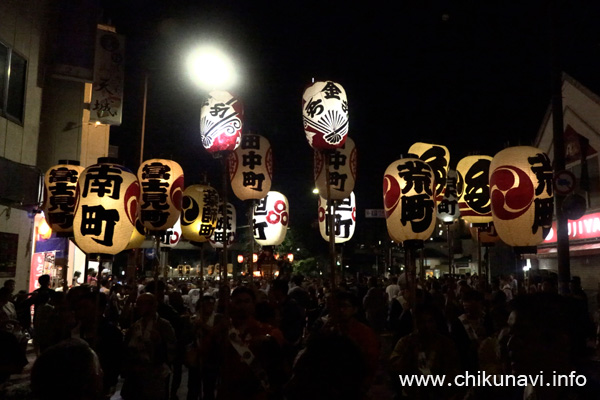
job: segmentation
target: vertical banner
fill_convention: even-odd
[[[99,28],[97,31],[95,59],[94,64],[94,80],[92,90],[92,97],[90,105],[90,121],[104,124],[115,125],[121,125],[124,76],[124,36],[115,33],[104,29]]]

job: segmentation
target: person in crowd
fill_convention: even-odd
[[[376,276],[369,277],[368,283],[369,289],[363,300],[363,304],[367,320],[372,329],[377,333],[382,333],[385,328],[387,317],[388,308],[387,303],[387,294],[379,284]]]
[[[401,338],[396,344],[390,356],[390,369],[393,376],[404,375],[445,375],[447,380],[453,379],[460,371],[458,352],[452,340],[440,332],[438,321],[441,317],[441,311],[430,304],[420,303],[415,306],[415,330],[408,335]],[[397,379],[394,380],[398,397],[410,399],[423,398],[427,399],[432,398],[449,398],[456,393],[454,389],[448,387],[418,386],[417,385],[402,387]]]
[[[398,284],[398,278],[397,276],[393,276],[391,277],[390,278],[389,283],[386,288],[385,291],[387,295],[388,302],[391,302],[391,300],[397,297],[400,293],[400,287]]]
[[[475,373],[479,369],[478,356],[479,347],[482,341],[492,333],[492,325],[488,315],[484,312],[483,303],[483,294],[473,289],[464,292],[461,302],[464,312],[455,320],[450,322],[450,333],[455,342],[458,349],[463,370]]]
[[[217,350],[216,346],[210,346],[211,334],[212,336],[214,328],[226,323],[223,314],[216,314],[216,300],[213,296],[205,295],[200,298],[196,304],[196,309],[191,321],[192,332],[191,337],[186,349],[185,363],[189,370],[187,400],[214,400],[216,386],[218,375],[218,367]]]
[[[169,367],[174,359],[176,348],[176,339],[175,332],[168,320],[160,317],[157,312],[158,304],[155,296],[151,293],[144,293],[137,298],[136,307],[140,317],[131,327],[126,334],[125,343],[127,349],[124,370],[124,381],[121,393],[122,398],[126,400],[136,399],[167,400],[169,395],[169,380],[171,372]]]
[[[31,387],[35,400],[52,400],[56,399],[71,400],[102,400],[102,378],[103,372],[96,354],[87,343],[79,339],[68,339],[50,347],[36,359],[31,372]]]
[[[261,323],[254,318],[255,302],[255,293],[247,287],[237,287],[231,295],[226,323],[218,325],[211,336],[209,347],[215,346],[218,352],[217,358],[220,362],[219,368],[221,372],[217,393],[217,399],[246,400],[266,399],[275,396],[280,395],[283,383],[281,374],[283,367],[283,360],[281,354],[281,346],[284,340],[281,331],[267,324]]]
[[[514,374],[544,375],[544,382],[551,382],[551,376],[575,374],[585,376],[586,382],[585,386],[571,385],[531,385],[515,388],[520,392],[517,397],[531,399],[591,399],[600,398],[600,387],[595,379],[584,369],[577,349],[581,348],[581,338],[577,333],[576,314],[572,303],[565,297],[552,293],[537,293],[517,297],[511,306],[512,309],[508,321],[509,328],[507,345],[511,369]]]
[[[100,364],[104,372],[102,390],[103,398],[108,399],[115,393],[119,375],[122,370],[122,358],[125,350],[123,334],[114,321],[110,321],[103,313],[106,308],[107,299],[104,293],[88,291],[74,300],[75,324],[70,333],[71,338],[83,339],[95,351],[99,358]]]
[[[303,287],[304,279],[304,275],[293,275],[289,283],[288,296],[292,299],[301,307],[306,310],[309,305],[310,297],[308,291]]]

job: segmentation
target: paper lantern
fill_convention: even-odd
[[[427,240],[431,235],[435,227],[436,219],[435,194],[435,178],[432,170],[424,161],[414,158],[404,158],[389,165],[385,172],[383,183],[383,191],[384,209],[388,233],[393,240],[399,242],[410,240]]]
[[[316,150],[331,150],[342,146],[348,133],[348,104],[345,91],[340,84],[330,81],[319,81],[310,85],[304,92],[302,102],[304,129],[307,139],[312,148]]]
[[[334,237],[335,243],[344,243],[351,239],[356,228],[356,202],[354,193],[351,192],[349,197],[336,203],[334,215]],[[319,195],[318,212],[319,229],[323,239],[329,242],[329,225],[328,221],[329,213],[329,209],[327,206],[327,200]]]
[[[409,149],[409,153],[415,155],[420,159],[428,164],[434,173],[435,179],[435,191],[436,201],[442,201],[446,186],[448,171],[450,160],[450,154],[447,147],[441,145],[418,142],[412,145]]]
[[[334,200],[342,200],[348,198],[353,190],[355,185],[357,166],[357,154],[355,145],[353,140],[349,136],[343,146],[330,152],[325,153],[316,151],[314,153],[314,177],[316,186],[321,194],[325,195],[327,191],[325,160],[327,156],[329,159],[329,165],[330,197]]]
[[[253,134],[246,134],[241,137],[241,145],[233,152],[228,157],[229,171],[231,184],[234,194],[241,200],[261,199],[265,197],[270,190],[273,171],[272,149],[268,140],[262,136]]]
[[[444,195],[442,200],[437,202],[437,218],[445,223],[451,223],[460,217],[460,212],[456,187],[457,180],[456,171],[450,169],[447,174],[446,187],[444,191]]]
[[[225,228],[226,226],[227,243],[228,247],[235,240],[237,227],[236,224],[236,211],[234,207],[231,203],[227,203],[227,215],[226,220],[223,216],[222,210],[223,208],[223,203],[220,203],[218,207],[217,221],[215,230],[209,240],[210,244],[214,248],[219,249],[224,247],[223,243],[225,238]]]
[[[202,243],[208,241],[213,234],[217,224],[217,220],[219,197],[217,191],[212,187],[205,185],[191,185],[185,189],[183,194],[182,211],[180,220],[182,233],[185,238],[193,242],[197,242]]]
[[[257,243],[263,246],[273,246],[281,244],[285,238],[289,222],[289,204],[286,196],[278,192],[272,191],[264,198],[260,200],[254,210],[253,230],[255,239]]]
[[[460,160],[457,165],[457,172],[458,176],[457,191],[459,194],[459,204],[461,216],[465,221],[475,224],[486,224],[492,221],[489,182],[489,170],[492,157],[481,155],[475,156],[468,156]]]
[[[526,146],[519,146],[505,149],[496,154],[490,165],[490,183],[491,205],[494,225],[501,239],[508,245],[521,247],[534,246],[543,242],[551,227],[554,207],[553,188],[553,173],[551,163],[547,155],[538,148]]]
[[[135,228],[132,233],[132,235],[126,248],[128,250],[137,248],[141,248],[146,237],[146,229],[140,220],[138,214],[138,218],[136,219]]]
[[[50,168],[45,175],[45,182],[44,201],[42,206],[47,222],[52,230],[60,234],[71,234],[73,231],[73,224],[74,212],[77,199],[76,189],[78,180],[85,168],[80,166],[78,161],[59,160],[59,164]]]
[[[200,127],[202,144],[206,150],[210,153],[235,150],[239,146],[241,137],[243,118],[243,105],[239,100],[226,91],[212,91],[202,106],[201,111],[201,116]]]
[[[141,164],[138,170],[138,179],[141,185],[141,210],[140,219],[144,226],[151,232],[163,231],[172,227],[179,218],[181,213],[184,185],[184,177],[182,168],[177,162],[169,160],[159,159],[152,159],[146,161]]]
[[[165,233],[161,239],[161,247],[172,248],[176,247],[180,240],[182,235],[182,231],[179,219],[171,228],[167,229]]]
[[[140,186],[135,174],[123,166],[111,162],[107,159],[99,159],[97,164],[87,167],[82,173],[77,185],[77,203],[74,218],[74,239],[79,248],[89,255],[103,254],[114,255],[126,249],[132,236],[139,210]]]

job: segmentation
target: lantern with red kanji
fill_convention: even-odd
[[[528,146],[518,146],[505,149],[496,154],[491,162],[489,183],[490,187],[492,216],[495,228],[499,236],[506,244],[517,247],[523,247],[536,246],[542,242],[551,229],[554,209],[553,182],[553,170],[548,156],[540,149]]]
[[[463,157],[458,163],[457,168],[458,179],[457,186],[457,192],[459,196],[459,204],[461,217],[466,221],[475,224],[486,224],[492,221],[489,179],[490,164],[492,160],[492,157],[481,155]]]
[[[107,159],[100,158],[97,163],[88,167],[82,173],[77,185],[78,198],[73,223],[75,241],[80,249],[89,255],[114,255],[126,249],[132,236],[139,210],[140,186],[135,174],[128,169]]]
[[[138,170],[138,179],[141,185],[141,210],[140,219],[144,226],[151,232],[164,231],[172,227],[179,218],[181,212],[184,187],[184,175],[181,166],[176,162],[171,160],[157,159],[153,159],[142,162]]]
[[[316,186],[321,194],[326,197],[327,189],[326,172],[326,165],[329,165],[330,198],[333,200],[343,200],[349,197],[354,188],[355,184],[357,168],[357,153],[354,141],[348,136],[343,146],[329,152],[314,151],[314,177]]]
[[[235,208],[231,203],[227,203],[226,209],[228,213],[224,219],[223,214],[223,204],[221,203],[218,207],[217,220],[216,227],[212,235],[209,240],[210,244],[213,248],[219,249],[224,248],[224,240],[227,239],[227,244],[228,246],[233,243],[236,237],[236,212]]]
[[[243,105],[239,100],[227,91],[212,91],[202,106],[201,111],[201,119],[200,124],[201,138],[203,146],[209,153],[212,153],[235,150],[240,144],[243,120]]]
[[[409,149],[409,154],[413,154],[430,166],[435,176],[435,191],[436,201],[441,201],[443,198],[446,186],[450,159],[450,154],[447,147],[441,145],[418,142],[412,145]]]
[[[203,185],[195,184],[186,188],[183,194],[182,209],[180,220],[182,235],[187,239],[193,242],[206,242],[213,234],[216,228],[218,211],[219,197],[217,191],[213,188],[207,185]]]
[[[259,245],[266,246],[273,246],[281,244],[285,238],[289,222],[289,205],[286,196],[276,191],[270,191],[267,196],[259,201],[254,210],[254,218],[253,222],[254,238]]]
[[[50,168],[45,175],[45,182],[44,201],[42,206],[47,222],[52,230],[60,235],[71,235],[73,232],[73,224],[74,212],[77,199],[76,189],[78,180],[84,170],[78,161],[63,160],[59,160],[59,164]]]
[[[428,164],[417,158],[403,158],[389,165],[385,172],[383,184],[383,192],[384,208],[388,233],[393,240],[398,242],[427,240],[431,235],[435,227],[436,219],[435,194],[435,176]]]
[[[354,193],[352,191],[349,197],[343,200],[336,202],[334,214],[334,223],[335,243],[344,243],[350,240],[352,237],[356,228],[356,202]],[[323,239],[329,242],[329,227],[327,223],[330,208],[327,205],[327,200],[319,195],[318,212],[319,229]]]
[[[246,134],[241,136],[241,144],[235,151],[229,154],[228,159],[229,172],[231,183],[234,194],[241,200],[261,199],[265,197],[271,188],[271,183],[273,172],[273,161],[272,150],[269,141],[263,136],[252,134]]]
[[[304,91],[302,99],[302,105],[304,128],[307,139],[312,148],[316,150],[331,150],[342,146],[345,142],[348,131],[348,102],[344,88],[338,83],[331,81],[318,81],[313,83]]]

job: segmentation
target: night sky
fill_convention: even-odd
[[[111,143],[120,146],[120,156],[125,164],[136,170],[139,163],[143,76],[149,72],[148,114],[146,121],[145,159],[157,157],[171,158],[183,165],[187,185],[199,182],[205,170],[212,185],[220,189],[219,163],[201,147],[199,129],[200,104],[205,95],[190,82],[183,65],[185,54],[198,43],[215,43],[232,55],[243,74],[242,85],[233,90],[245,104],[244,131],[258,133],[270,139],[274,153],[273,190],[281,191],[290,199],[291,224],[302,224],[316,218],[316,199],[312,193],[312,152],[302,129],[301,96],[310,79],[335,81],[343,85],[349,98],[350,135],[356,142],[359,158],[356,192],[360,217],[366,208],[382,208],[382,179],[384,170],[416,141],[446,145],[451,152],[451,168],[466,154],[492,155],[508,145],[530,145],[534,141],[551,100],[551,38],[549,1],[466,0],[385,2],[377,0],[350,5],[348,1],[144,1],[105,1],[105,16],[126,38],[127,73],[122,127],[112,128]],[[600,1],[569,0],[559,2],[556,34],[560,37],[559,57],[562,69],[596,93],[600,93]]]

